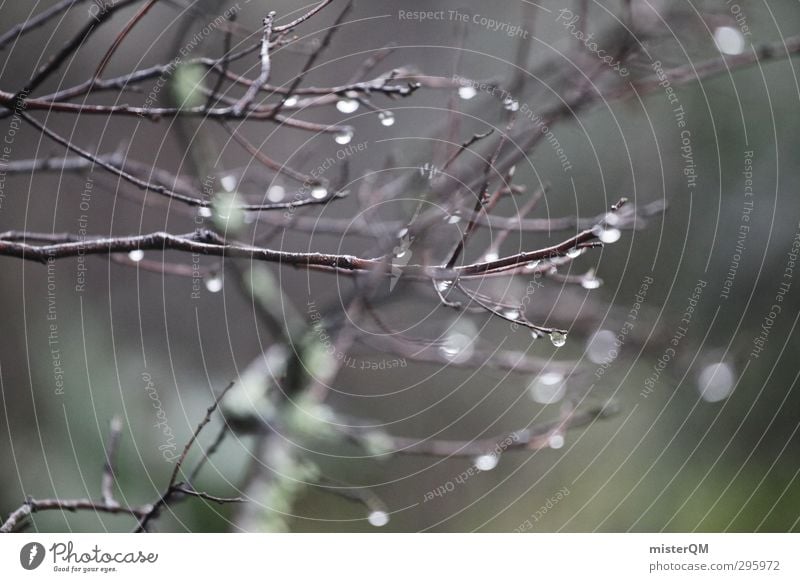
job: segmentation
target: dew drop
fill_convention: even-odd
[[[311,195],[313,199],[320,200],[324,199],[328,196],[328,192],[326,188],[322,186],[317,186],[311,189]]]
[[[128,255],[129,259],[134,262],[140,262],[144,257],[144,251],[140,249],[136,249],[129,252]]]
[[[219,274],[215,273],[211,273],[205,277],[204,282],[206,288],[209,292],[213,293],[217,293],[222,290],[223,286],[223,282],[222,278]]]
[[[566,256],[572,259],[576,258],[582,255],[585,249],[574,247],[567,251]]]
[[[292,107],[296,106],[298,102],[298,98],[295,96],[290,96],[285,99],[284,104],[285,107]]]
[[[277,203],[281,202],[285,197],[285,190],[282,186],[278,185],[274,185],[269,188],[267,193],[267,197],[270,202]]]
[[[495,252],[489,252],[491,253],[487,253],[484,257],[484,261],[486,262],[490,262],[495,261],[499,259],[499,254]]]
[[[550,339],[553,346],[558,347],[563,347],[566,343],[567,335],[558,331],[550,333]]]
[[[368,521],[372,526],[377,527],[382,527],[389,523],[389,515],[384,511],[377,510],[371,512],[368,516]]]
[[[210,207],[206,206],[202,206],[201,208],[200,206],[198,213],[200,217],[205,218],[210,218],[212,215],[212,211]]]
[[[477,91],[474,87],[470,86],[463,86],[458,89],[458,94],[461,99],[465,100],[469,100],[473,98],[477,95]]]
[[[563,435],[558,434],[554,434],[549,437],[548,442],[549,447],[553,449],[560,449],[564,446],[565,442]]]
[[[353,129],[347,128],[336,133],[334,137],[335,142],[340,145],[345,145],[349,143],[352,139],[353,135]]]
[[[499,459],[498,455],[490,454],[485,454],[475,457],[474,464],[477,469],[481,471],[489,471],[493,469],[498,465]]]
[[[503,316],[508,319],[512,320],[516,320],[520,317],[520,313],[519,310],[515,309],[508,309],[503,312]]]
[[[336,107],[341,113],[346,114],[350,114],[355,112],[359,108],[359,104],[358,100],[345,98],[337,101]]]
[[[393,112],[389,111],[381,111],[378,116],[381,124],[385,127],[389,127],[395,124],[395,117]]]

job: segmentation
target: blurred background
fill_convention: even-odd
[[[495,465],[456,482],[473,461],[397,455],[378,459],[347,448],[318,446],[307,454],[325,474],[380,496],[391,518],[381,531],[800,531],[800,410],[797,318],[800,306],[796,245],[800,228],[797,60],[773,59],[675,89],[685,128],[662,89],[624,100],[601,101],[550,127],[569,160],[569,169],[545,140],[516,169],[515,184],[550,188],[532,217],[597,216],[623,195],[638,208],[663,200],[669,208],[605,247],[575,260],[576,273],[593,267],[604,284],[595,290],[548,280],[531,294],[532,309],[571,331],[560,349],[485,315],[460,316],[401,280],[385,310],[395,324],[425,335],[457,332],[541,357],[578,360],[586,372],[566,379],[415,363],[371,370],[389,357],[360,346],[354,362],[339,373],[329,405],[344,414],[370,419],[391,435],[471,440],[557,418],[564,399],[617,403],[618,414],[566,434],[554,449],[506,452]],[[257,324],[252,303],[215,271],[217,263],[201,259],[212,272],[202,281],[153,273],[98,257],[57,261],[55,268],[5,257],[0,259],[0,386],[2,394],[0,422],[0,509],[5,517],[28,497],[98,497],[109,420],[116,414],[124,418],[118,474],[121,501],[149,503],[163,490],[173,466],[163,452],[182,448],[213,396],[270,345],[269,334]],[[516,101],[532,110],[555,101],[572,66],[563,56],[577,43],[558,19],[562,8],[579,13],[579,3],[358,1],[306,83],[325,87],[346,82],[367,56],[393,42],[396,50],[381,63],[380,72],[410,65],[426,75],[496,80],[512,71],[521,37],[472,17],[516,25],[530,33],[528,69],[554,63],[550,76],[528,78]],[[0,193],[0,230],[132,234],[163,230],[191,232],[196,218],[168,205],[144,207],[126,186],[96,168],[91,174],[48,171],[7,174]],[[424,89],[403,100],[373,99],[395,114],[391,127],[363,108],[349,115],[333,107],[311,111],[303,118],[332,124],[347,118],[362,149],[347,155],[353,191],[373,169],[423,173],[435,154],[434,136],[449,135],[457,142],[505,122],[504,110],[490,94]],[[183,175],[208,174],[217,190],[230,181],[262,197],[270,186],[292,187],[256,167],[251,157],[214,124],[35,112],[34,116],[93,151],[115,153]],[[633,57],[627,82],[653,76],[653,60],[667,67],[689,66],[791,37],[799,29],[800,10],[795,2],[631,2],[632,14],[646,36],[647,54]],[[170,60],[204,24],[205,16],[180,15],[181,7],[164,1],[132,31],[108,68],[111,75]],[[14,91],[87,20],[87,3],[0,52],[0,89]],[[283,511],[291,531],[375,531],[361,505],[309,486]],[[242,131],[274,157],[310,170],[343,148],[330,137],[252,123]],[[350,288],[347,278],[271,265],[269,269],[292,304],[281,308],[305,314],[309,300],[324,309],[337,309]],[[196,488],[234,496],[247,471],[252,441],[238,434],[211,459]],[[273,84],[292,78],[342,8],[338,0],[299,30],[300,40],[273,54]],[[158,521],[160,531],[232,531],[232,508],[188,499]],[[46,93],[84,80],[126,19],[131,7],[98,32],[46,86]],[[369,254],[375,250],[365,238],[286,231],[270,241],[275,249]],[[43,531],[129,531],[133,525],[127,517],[38,513],[31,528]],[[9,161],[63,155],[65,150],[24,124],[16,131],[5,118],[0,132],[11,137]],[[237,23],[253,32],[268,9],[282,17],[308,9],[295,2],[251,0],[238,6]],[[587,26],[600,39],[627,2],[589,3]],[[507,254],[555,243],[565,234],[512,233],[503,249]],[[5,3],[0,10],[3,31],[53,4]],[[348,218],[360,211],[357,201],[298,210],[302,215]],[[211,33],[191,54],[219,56],[224,36]],[[690,131],[695,187],[688,188],[682,138]],[[530,282],[521,277],[499,283],[505,293],[522,297]],[[612,363],[607,356],[626,320],[631,332]],[[409,204],[388,201],[378,214],[396,220]],[[444,11],[445,19],[401,17],[400,11]],[[192,3],[218,15],[234,4],[210,1]],[[492,234],[481,231],[467,254],[474,258]],[[166,103],[177,90],[172,79],[157,98]],[[256,76],[256,56],[240,72]],[[513,217],[514,205],[507,204],[496,215]],[[157,425],[166,418],[172,438]],[[449,12],[470,15],[465,24]]]

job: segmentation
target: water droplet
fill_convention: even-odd
[[[561,347],[566,344],[567,336],[565,333],[557,332],[558,331],[550,333],[550,339],[553,346],[557,347]]]
[[[311,189],[311,194],[312,198],[319,200],[325,199],[328,195],[328,192],[326,188],[322,186],[317,186]]]
[[[298,102],[298,98],[295,96],[290,96],[285,99],[284,104],[285,107],[292,107],[296,106]]]
[[[621,237],[621,232],[618,228],[597,226],[593,230],[594,233],[598,238],[601,242],[608,244],[614,243],[618,241]]]
[[[140,262],[144,257],[144,251],[139,249],[129,251],[128,255],[129,259],[134,262]]]
[[[377,510],[371,512],[368,516],[368,521],[372,526],[377,527],[382,527],[389,523],[389,515],[384,511]]]
[[[436,285],[436,287],[439,292],[444,292],[448,290],[451,285],[451,281],[445,280],[441,280],[443,281],[437,281],[435,285]]]
[[[461,99],[465,100],[469,100],[473,98],[477,95],[477,91],[474,87],[470,86],[463,86],[458,89],[458,94]]]
[[[389,111],[381,111],[378,116],[382,126],[389,127],[395,124],[395,117],[393,112]]]
[[[204,282],[205,286],[208,291],[212,293],[216,293],[222,290],[223,286],[223,282],[222,278],[219,274],[215,273],[211,273],[205,277]]]
[[[334,137],[335,142],[340,145],[345,145],[349,143],[352,139],[353,135],[353,129],[347,128],[336,133]]]
[[[508,309],[503,312],[503,316],[507,318],[508,319],[515,320],[519,318],[520,314],[519,310],[515,309]]]
[[[530,262],[525,265],[525,270],[532,271],[536,269],[539,265],[540,261],[536,260]]]
[[[520,106],[518,101],[514,99],[509,97],[504,100],[503,103],[505,109],[513,112],[518,111]]]
[[[618,354],[616,350],[616,338],[613,332],[609,330],[600,330],[591,337],[587,343],[586,351],[588,359],[596,364],[600,364],[609,363],[615,359]]]
[[[596,277],[593,270],[590,270],[581,280],[581,285],[584,289],[591,290],[597,289],[603,284],[602,280]]]
[[[532,330],[531,333],[532,342],[540,338],[541,336],[540,332],[539,332],[536,330]]]
[[[499,460],[499,456],[492,454],[485,454],[475,457],[474,464],[477,469],[481,471],[489,471],[495,468],[498,464]]]
[[[454,215],[450,215],[447,219],[447,223],[450,224],[456,224],[460,222],[461,221],[461,217],[459,215],[453,214]]]
[[[354,99],[349,99],[348,98],[337,100],[336,107],[341,113],[346,114],[350,114],[355,112],[359,108],[359,104],[358,100]]]
[[[514,165],[512,165],[509,169],[507,174],[509,178],[513,177],[515,174],[516,170],[516,166]]]
[[[235,176],[231,175],[227,175],[221,178],[221,184],[224,189],[228,192],[232,192],[236,189],[237,185],[237,180]]]
[[[284,200],[286,194],[285,190],[282,186],[278,185],[274,185],[269,188],[267,193],[267,197],[269,201],[274,203],[278,203]]]
[[[487,253],[484,257],[484,261],[486,262],[490,262],[495,261],[499,259],[499,254],[495,252],[489,252],[491,253]]]
[[[734,55],[740,54],[744,51],[745,45],[745,39],[741,32],[735,28],[727,26],[722,26],[715,29],[714,34],[714,41],[719,51],[725,54]]]
[[[558,372],[546,372],[537,376],[528,386],[529,393],[532,399],[538,403],[543,404],[552,404],[561,400],[564,396],[566,390],[565,379],[564,375]]]
[[[720,362],[706,366],[699,375],[697,388],[702,399],[708,402],[717,402],[723,400],[729,396],[734,389],[735,381],[735,374],[732,366],[724,362]]]
[[[399,231],[398,230],[397,237],[400,238],[404,238],[407,236],[409,232],[408,228],[404,228]]]
[[[584,249],[575,247],[572,247],[574,248],[568,250],[566,254],[566,256],[572,259],[576,258],[580,256],[584,253]]]
[[[549,447],[553,449],[559,449],[563,447],[565,443],[565,440],[562,434],[554,434],[549,437],[548,442]]]
[[[203,207],[200,207],[198,212],[199,216],[205,218],[209,218],[212,216],[212,212],[211,208],[206,206],[201,206]]]

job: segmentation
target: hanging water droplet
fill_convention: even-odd
[[[447,223],[450,224],[456,224],[460,222],[461,221],[461,217],[456,214],[452,214],[454,215],[450,215],[447,219]]]
[[[285,99],[284,104],[285,107],[292,107],[296,106],[298,102],[298,98],[295,96],[290,96]]]
[[[128,255],[129,259],[134,262],[140,262],[144,257],[144,251],[139,249],[129,251]]]
[[[355,99],[344,98],[337,101],[336,107],[341,113],[346,114],[350,114],[355,112],[359,107],[359,102]]]
[[[564,439],[563,435],[558,434],[554,434],[549,437],[548,442],[549,447],[553,449],[559,449],[563,447],[565,443],[565,439]]]
[[[558,372],[547,372],[539,375],[529,384],[528,388],[531,398],[535,401],[541,404],[552,404],[557,402],[563,398],[566,388],[564,375]]]
[[[540,338],[541,336],[540,332],[539,332],[536,330],[532,330],[531,333],[532,342]]]
[[[353,129],[347,128],[336,133],[334,137],[335,142],[340,145],[345,145],[349,143],[352,139],[353,135]]]
[[[278,185],[274,185],[269,188],[267,193],[267,197],[270,202],[277,203],[281,202],[285,197],[285,190],[282,186]]]
[[[377,510],[369,513],[367,519],[371,526],[378,527],[382,527],[389,523],[389,515],[384,511]]]
[[[508,309],[503,312],[503,316],[508,319],[515,320],[517,320],[520,316],[520,314],[519,310],[515,309]]]
[[[572,259],[576,258],[582,255],[584,251],[584,249],[576,247],[572,247],[574,248],[568,250],[566,254],[566,256]]]
[[[458,94],[461,99],[465,100],[469,100],[473,98],[477,95],[477,91],[474,87],[470,86],[463,86],[458,89]]]
[[[328,195],[328,192],[326,188],[322,186],[317,186],[311,189],[311,194],[312,198],[319,200],[325,199]]]
[[[490,262],[495,261],[499,259],[499,254],[495,252],[488,252],[484,257],[484,261],[486,262]]]
[[[212,211],[210,207],[206,206],[202,206],[201,208],[200,206],[198,213],[200,217],[205,218],[210,218],[212,215]]]
[[[475,457],[474,464],[477,469],[481,471],[489,471],[495,468],[498,464],[499,460],[499,456],[492,454],[485,454]]]
[[[381,111],[378,116],[382,126],[389,127],[395,124],[395,117],[393,112],[389,111]]]
[[[566,344],[567,336],[565,333],[557,332],[558,331],[550,333],[550,339],[553,346],[557,347],[561,347]]]
[[[598,238],[601,242],[608,244],[614,243],[618,241],[621,237],[621,232],[619,229],[612,227],[604,227],[597,225],[593,230],[594,233]]]
[[[581,280],[581,285],[584,289],[591,290],[598,289],[602,284],[602,280],[596,277],[593,270],[589,270]]]
[[[228,192],[233,192],[236,188],[237,184],[237,180],[235,176],[231,175],[227,175],[221,178],[221,184],[224,190]]]
[[[540,261],[536,260],[530,262],[525,265],[525,270],[532,271],[536,269],[539,265]]]
[[[408,234],[409,233],[408,228],[404,228],[399,231],[398,230],[397,237],[400,238],[405,238]]]
[[[448,290],[451,284],[451,281],[445,280],[441,280],[443,281],[437,281],[435,284],[438,291],[443,293]]]
[[[219,274],[215,273],[210,273],[204,278],[204,283],[207,290],[212,293],[216,293],[222,290],[223,286],[223,282],[222,278]]]
[[[503,102],[504,107],[506,110],[514,112],[518,110],[520,106],[518,101],[512,98],[508,97]]]

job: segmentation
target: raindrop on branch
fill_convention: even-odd
[[[213,293],[217,293],[222,290],[223,286],[223,282],[222,278],[219,274],[215,273],[210,273],[205,277],[204,282],[206,288],[209,292]]]
[[[328,196],[328,192],[326,188],[322,186],[317,186],[311,189],[311,195],[313,199],[320,200],[324,199]]]
[[[340,131],[335,134],[334,139],[336,143],[340,145],[344,145],[348,144],[352,140],[353,134],[353,130],[349,128]]]
[[[557,347],[561,347],[566,344],[567,336],[565,333],[557,332],[558,331],[550,333],[550,339],[553,346]]]
[[[359,102],[355,99],[344,98],[337,101],[336,107],[341,113],[346,114],[350,114],[355,112],[359,107]]]
[[[140,262],[144,257],[144,251],[140,249],[135,249],[137,250],[133,250],[128,253],[128,257],[131,261],[136,262]]]
[[[621,237],[621,232],[619,229],[611,227],[604,227],[598,226],[593,229],[594,233],[598,238],[601,242],[608,244],[614,243],[618,241]]]
[[[581,285],[584,289],[591,290],[598,289],[602,284],[602,280],[595,276],[594,270],[590,270],[581,280]]]
[[[582,255],[584,251],[584,249],[576,247],[573,247],[567,251],[566,256],[572,259],[576,258]]]
[[[395,117],[392,111],[381,111],[378,116],[381,124],[385,127],[389,127],[395,124]]]
[[[284,104],[285,107],[292,107],[296,106],[298,102],[298,98],[295,96],[290,96],[285,99]]]
[[[519,310],[515,309],[508,309],[503,312],[503,316],[508,319],[513,320],[515,320],[519,318],[520,314]]]

